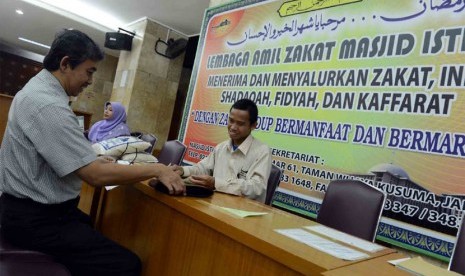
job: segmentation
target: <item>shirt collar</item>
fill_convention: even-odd
[[[53,88],[55,88],[48,91],[53,91],[53,94],[59,98],[59,99],[67,104],[68,104],[69,100],[69,97],[59,81],[51,72],[46,69],[42,69],[37,75],[39,79],[53,87]]]
[[[237,150],[241,151],[245,156],[249,150],[254,139],[252,135],[250,133],[249,135],[241,144],[237,149]],[[232,141],[230,138],[230,141],[228,145],[229,150],[232,151],[233,151],[232,145]]]

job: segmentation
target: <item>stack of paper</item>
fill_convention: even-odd
[[[439,267],[425,261],[420,257],[416,257],[397,263],[397,267],[405,270],[415,275],[426,276],[439,276],[437,275],[446,276],[460,276],[460,274],[450,271],[444,268]]]
[[[314,226],[309,226],[305,228],[336,240],[353,246],[368,252],[376,252],[385,249],[385,247],[350,235],[336,230],[322,225],[318,225]]]
[[[367,254],[339,244],[331,241],[310,233],[302,229],[294,228],[296,229],[275,229],[275,231],[281,234],[314,248],[338,258],[345,260],[357,260],[366,258],[370,257]]]
[[[218,206],[219,207],[223,210],[224,210],[235,215],[243,218],[251,216],[260,216],[268,214],[265,212],[253,212],[237,209],[224,207]]]

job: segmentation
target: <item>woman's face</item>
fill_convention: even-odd
[[[113,112],[111,104],[108,104],[105,109],[104,112],[104,116],[102,117],[106,120],[111,118],[113,114]]]

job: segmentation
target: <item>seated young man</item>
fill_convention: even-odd
[[[216,189],[218,191],[241,196],[245,196],[252,199],[263,202],[265,201],[267,184],[271,168],[271,152],[269,147],[253,137],[251,133],[257,126],[258,109],[255,103],[248,99],[241,99],[234,103],[230,110],[227,129],[230,139],[218,144],[210,155],[193,166],[174,166],[174,169],[184,177],[188,177],[189,181],[196,184]]]

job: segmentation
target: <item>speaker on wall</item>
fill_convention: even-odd
[[[166,42],[160,39],[158,39],[155,45],[155,52],[169,59],[173,59],[177,57],[183,53],[186,49],[188,41],[184,38],[180,38],[175,40],[174,39],[170,39]],[[160,52],[158,48],[160,43],[165,44],[166,48],[164,52]]]
[[[107,32],[105,35],[105,42],[104,46],[111,49],[118,50],[125,50],[130,51],[132,47],[132,44],[133,36],[120,32]]]

